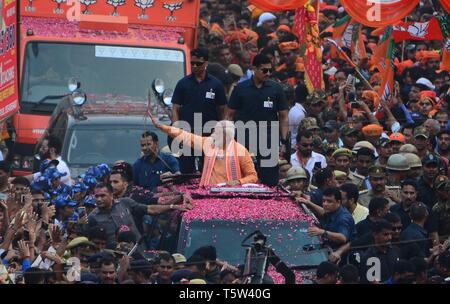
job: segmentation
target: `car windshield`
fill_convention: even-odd
[[[138,97],[146,98],[149,87],[155,78],[161,78],[165,83],[165,87],[174,89],[177,81],[185,75],[184,53],[180,50],[175,50],[151,48],[65,43],[29,42],[26,47],[23,74],[22,101],[31,103],[35,103],[49,95],[62,95],[68,93],[67,84],[70,78],[75,77],[79,79],[83,91],[90,95]],[[48,99],[46,103],[55,104],[60,101]]]
[[[91,125],[87,126],[77,126],[75,125],[69,133],[63,152],[63,158],[66,159],[69,166],[81,166],[85,167],[102,163],[113,164],[118,160],[123,160],[129,163],[133,163],[141,156],[140,143],[141,136],[144,131],[142,126],[126,126],[114,125],[108,126],[104,125],[100,126]],[[161,149],[167,144],[167,136],[160,131],[153,127],[149,127],[148,131],[154,132],[158,135]]]
[[[307,234],[308,223],[295,221],[256,220],[255,222],[239,222],[220,220],[194,220],[187,225],[183,220],[178,241],[178,246],[177,251],[187,256],[191,256],[196,249],[202,246],[213,244],[216,247],[219,259],[234,264],[242,264],[245,260],[245,248],[240,245],[244,238],[256,230],[259,230],[267,236],[267,245],[270,245],[278,254],[281,259],[288,264],[294,266],[306,266],[317,265],[326,259],[327,255],[325,250],[321,248],[320,241],[317,237],[312,237]],[[253,237],[245,243],[249,244],[253,242]]]

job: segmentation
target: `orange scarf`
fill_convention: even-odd
[[[237,180],[241,178],[241,174],[238,155],[237,150],[237,145],[235,141],[236,140],[232,140],[227,149],[227,153],[225,159],[226,163],[227,179],[230,180]],[[211,157],[207,156],[205,157],[204,166],[200,183],[200,186],[209,186],[210,179],[211,177],[218,151],[217,146],[212,149],[214,149]]]

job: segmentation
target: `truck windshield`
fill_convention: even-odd
[[[68,92],[67,86],[68,80],[72,77],[76,77],[80,80],[82,90],[88,94],[116,97],[122,96],[142,99],[146,99],[148,90],[154,78],[161,78],[165,83],[165,87],[174,89],[177,81],[185,75],[185,58],[182,50],[139,47],[131,47],[102,45],[44,42],[29,42],[26,47],[23,73],[22,102],[35,103],[49,95],[62,95]],[[60,101],[48,99],[45,104],[55,104]]]
[[[86,125],[84,126],[76,126],[69,132],[69,136],[66,140],[63,150],[63,158],[66,159],[69,166],[89,166],[101,163],[114,164],[118,159],[127,161],[125,162],[133,163],[141,156],[140,141],[141,136],[144,131],[141,126],[114,125],[103,125],[99,126],[93,125]],[[160,148],[164,147],[167,143],[167,137],[162,132],[151,126],[149,131],[156,133],[160,139]]]

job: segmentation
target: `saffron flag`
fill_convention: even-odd
[[[305,71],[305,83],[310,94],[316,89],[324,89],[323,75],[322,70],[322,57],[321,44],[318,25],[318,16],[316,13],[316,7],[308,3],[304,6],[296,10],[296,15],[294,28],[299,40],[302,50],[304,50],[303,56]]]
[[[360,59],[367,58],[367,55],[364,43],[362,32],[362,28],[361,24],[355,23],[354,25],[354,29],[353,33],[352,38],[351,48],[353,56]]]
[[[372,56],[371,61],[371,65],[373,65],[377,67],[379,71],[383,74],[385,71],[385,67],[386,67],[385,63],[389,49],[392,37],[392,27],[387,27],[379,43]]]
[[[348,40],[349,34],[347,33],[352,33],[353,23],[351,18],[348,14],[346,16],[338,20],[333,26],[333,40],[340,46],[348,45]],[[334,58],[341,57],[339,52],[338,52],[337,48],[332,48],[331,54],[333,59]]]
[[[346,15],[346,16],[338,20],[333,26],[333,40],[334,40],[339,43],[340,40],[348,26],[351,24],[351,17],[348,15]]]
[[[393,36],[396,42],[400,42],[406,40],[443,40],[444,38],[439,22],[439,21],[436,17],[432,17],[429,22],[401,22],[393,27]]]
[[[444,45],[442,57],[442,60],[440,68],[441,70],[445,70],[450,72],[450,38],[447,38]]]
[[[441,2],[440,0],[441,4],[450,15],[450,0],[441,0]]]
[[[341,0],[341,4],[343,5],[346,12],[357,22],[370,27],[380,27],[395,24],[411,13],[412,10],[419,4],[420,0],[345,0]]]
[[[309,2],[309,0],[250,0],[250,3],[260,9],[270,11],[294,10],[305,5],[305,4]]]
[[[384,64],[384,68],[383,79],[381,86],[378,93],[381,99],[389,103],[391,102],[394,92],[394,50],[395,42],[392,38],[389,39],[388,48]]]

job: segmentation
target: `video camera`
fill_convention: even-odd
[[[245,277],[244,284],[269,284],[274,282],[266,273],[270,263],[275,267],[277,272],[281,273],[285,278],[286,285],[295,283],[295,274],[288,268],[284,262],[282,262],[271,247],[266,245],[267,238],[261,231],[257,230],[246,237],[241,244],[243,247],[247,247],[244,271],[243,276]],[[244,243],[253,236],[254,236],[253,242],[249,245]]]
[[[257,252],[264,250],[266,247],[266,245],[267,237],[259,231],[256,231],[256,233],[254,237],[254,241],[252,244],[252,245]]]

